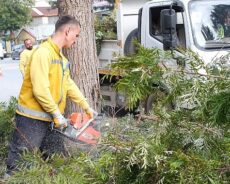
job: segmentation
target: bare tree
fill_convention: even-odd
[[[71,77],[76,83],[80,89],[86,97],[92,108],[98,109],[99,101],[99,91],[98,66],[98,60],[96,52],[95,34],[94,27],[94,21],[92,9],[92,0],[59,0],[58,2],[59,16],[66,15],[71,15],[75,17],[80,22],[81,26],[81,32],[76,44],[71,47],[73,48],[64,50],[64,54],[66,55],[70,62]],[[67,115],[73,112],[81,110],[68,100],[67,105],[66,113]]]

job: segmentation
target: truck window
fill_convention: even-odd
[[[226,49],[230,48],[230,2],[225,0],[211,1],[207,0],[203,0],[201,1],[191,1],[189,4],[189,12],[194,41],[197,47],[204,49]]]
[[[177,38],[178,46],[186,48],[186,43],[185,28],[183,18],[182,12],[177,12],[177,22],[176,26]]]
[[[167,8],[165,7],[154,7],[150,9],[150,22],[149,26],[150,30],[148,31],[150,31],[150,35],[154,37],[156,39],[162,42],[163,42],[162,31],[161,33],[160,18],[160,13],[162,9]]]
[[[156,39],[161,42],[163,42],[163,38],[161,30],[160,20],[160,16],[161,10],[165,9],[169,9],[169,7],[167,6],[162,6],[160,7],[152,7],[150,10],[150,27],[149,25],[150,31],[150,35]],[[182,47],[186,47],[185,30],[184,26],[183,17],[181,12],[177,12],[177,23],[176,27],[177,35],[177,42],[178,46]]]

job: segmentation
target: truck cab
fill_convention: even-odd
[[[109,68],[108,65],[116,61],[113,54],[128,55],[136,51],[133,44],[133,40],[136,39],[146,48],[156,48],[164,50],[171,49],[176,49],[180,47],[191,50],[198,54],[204,61],[207,64],[216,58],[226,55],[230,50],[230,0],[154,0],[150,1],[142,0],[121,0],[118,6],[117,17],[117,40],[109,41],[105,41],[100,53],[99,58],[100,65],[99,72],[100,76],[104,76],[100,71],[106,70],[108,75]],[[124,105],[124,98],[111,88],[111,81],[102,84],[101,94],[105,97],[106,105],[114,107]],[[164,9],[174,12],[171,18],[176,22],[171,21],[167,28],[172,29],[175,40],[171,46],[169,47],[165,45],[165,32],[163,25],[168,24],[167,18],[162,18]]]
[[[227,54],[230,49],[230,0],[175,0],[171,1],[167,0],[155,0],[146,3],[143,5],[142,12],[141,16],[139,16],[141,22],[139,25],[138,30],[141,36],[141,44],[149,49],[154,47],[162,49],[164,48],[163,41],[160,24],[160,14],[163,9],[169,9],[171,5],[176,13],[176,34],[177,42],[176,47],[181,47],[188,48],[197,53],[198,53],[205,62],[207,64],[213,60],[214,58],[222,56]],[[227,17],[229,11],[229,25],[227,25]]]

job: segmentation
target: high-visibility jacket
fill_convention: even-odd
[[[26,49],[21,52],[20,56],[19,67],[21,72],[23,76],[25,75],[25,71],[30,59],[31,53],[33,52],[34,48],[31,50]]]
[[[57,45],[50,38],[43,43],[32,53],[30,62],[26,70],[24,79],[19,96],[18,106],[16,112],[21,115],[35,119],[46,121],[52,121],[52,114],[60,110],[61,113],[64,113],[66,102],[66,97],[68,96],[76,103],[86,111],[89,107],[89,106],[86,100],[74,82],[70,77],[69,64],[68,60],[64,57]]]

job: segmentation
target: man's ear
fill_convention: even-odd
[[[68,28],[66,26],[65,31],[65,35],[68,36]]]
[[[71,28],[70,27],[66,27],[66,33],[65,31],[66,35],[67,36],[70,31]]]
[[[68,32],[68,27],[66,25],[63,29],[64,34],[67,36],[69,31]]]

